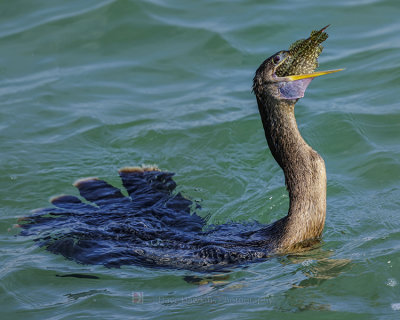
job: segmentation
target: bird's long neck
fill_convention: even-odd
[[[326,173],[324,161],[317,152],[312,149],[304,140],[299,132],[294,114],[295,102],[290,100],[270,100],[262,101],[258,100],[259,109],[269,147],[273,156],[284,172],[286,185],[289,193],[290,204],[288,214],[285,218],[281,219],[277,225],[279,236],[278,251],[287,251],[297,244],[320,237],[324,227],[326,211]]]

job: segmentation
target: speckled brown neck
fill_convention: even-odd
[[[290,202],[288,215],[281,222],[278,250],[284,252],[292,250],[294,245],[313,239],[319,238],[323,230],[326,212],[326,174],[324,162],[320,155],[305,142],[299,132],[294,114],[295,100],[278,100],[271,98],[257,99],[259,109],[269,147],[273,156],[284,172],[286,185],[289,193]]]

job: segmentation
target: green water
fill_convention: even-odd
[[[400,109],[398,104],[400,77],[400,3],[395,0],[280,1],[94,0],[30,0],[0,1],[0,191],[0,319],[120,319],[125,318],[202,319],[262,319],[397,319],[400,315]],[[265,58],[328,23],[332,24],[320,63],[322,69],[345,67],[346,71],[314,80],[303,99],[296,105],[296,115],[303,137],[325,158],[328,177],[328,199],[327,220],[321,248],[299,255],[276,257],[264,262],[234,269],[223,282],[188,283],[183,277],[196,274],[188,271],[156,270],[133,266],[116,269],[78,264],[37,247],[31,239],[18,237],[17,218],[26,215],[30,210],[48,205],[48,197],[62,193],[77,194],[72,182],[80,177],[97,176],[121,187],[116,169],[124,166],[150,163],[175,173],[180,191],[202,204],[202,216],[210,214],[210,223],[257,220],[266,224],[287,213],[288,203],[283,176],[267,148],[251,86],[254,71]],[[76,273],[95,276],[100,279],[83,279],[55,276]]]

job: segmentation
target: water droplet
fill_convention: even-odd
[[[309,259],[306,260],[301,263],[303,266],[311,266],[309,265],[313,264],[313,260]]]
[[[400,303],[392,303],[391,305],[392,309],[396,311],[400,311]]]
[[[397,279],[391,278],[389,278],[386,283],[387,286],[394,287],[398,284],[396,280]]]

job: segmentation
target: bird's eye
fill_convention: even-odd
[[[281,57],[279,53],[277,56],[276,54],[273,58],[273,62],[275,65],[279,63],[281,61]]]

